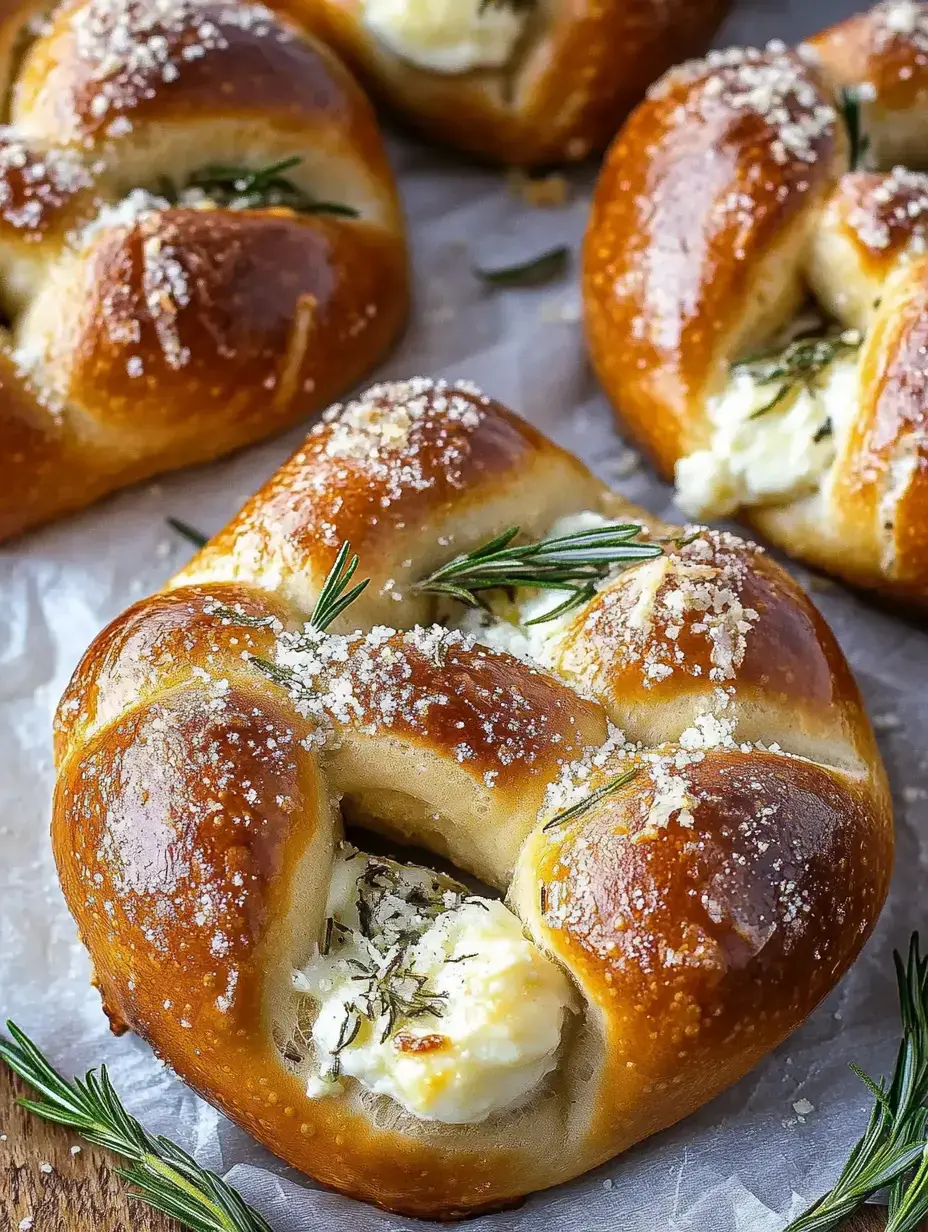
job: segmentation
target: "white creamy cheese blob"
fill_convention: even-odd
[[[318,1098],[342,1089],[340,1075],[351,1075],[368,1089],[389,1096],[419,1118],[452,1123],[476,1122],[527,1097],[553,1067],[571,992],[566,976],[523,933],[519,919],[500,902],[471,896],[460,884],[427,870],[361,854],[345,843],[337,856],[327,908],[327,926],[320,950],[303,970],[294,973],[294,988],[316,1000],[319,1009],[311,1031],[320,1069],[307,1083],[308,1094]]]
[[[366,0],[364,13],[367,26],[384,45],[407,62],[436,73],[457,74],[481,68],[501,68],[509,62],[525,27],[526,13],[501,0]]]
[[[723,517],[742,507],[785,503],[813,492],[834,460],[840,441],[856,409],[858,396],[857,358],[853,351],[840,353],[811,383],[801,385],[770,409],[765,409],[778,392],[776,383],[758,381],[744,365],[734,368],[725,389],[710,400],[708,410],[715,430],[710,447],[679,459],[675,469],[676,501],[688,516],[701,519]],[[845,335],[853,345],[852,330]]]

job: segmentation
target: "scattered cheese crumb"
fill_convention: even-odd
[[[554,173],[539,177],[533,177],[518,169],[512,169],[507,179],[507,187],[510,195],[531,208],[560,208],[566,205],[570,198],[570,184],[562,175]]]

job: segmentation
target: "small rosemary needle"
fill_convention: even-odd
[[[567,271],[570,261],[570,249],[566,246],[556,246],[523,262],[494,268],[474,267],[474,275],[488,286],[499,288],[525,288],[542,286],[562,277]]]

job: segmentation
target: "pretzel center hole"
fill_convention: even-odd
[[[430,847],[406,840],[389,822],[381,819],[375,828],[371,823],[370,814],[355,800],[347,796],[341,801],[345,840],[368,855],[388,859],[398,863],[421,866],[459,882],[473,894],[489,899],[503,899],[500,891],[463,869],[445,854]]]

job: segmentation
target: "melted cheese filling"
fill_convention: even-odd
[[[787,503],[816,491],[832,463],[857,404],[857,360],[853,355],[839,355],[809,384],[800,383],[774,406],[769,405],[778,392],[776,384],[758,380],[747,371],[734,369],[725,388],[709,401],[708,410],[714,429],[710,447],[680,458],[675,468],[676,502],[689,517],[700,519],[724,517],[742,507]]]
[[[311,1032],[318,1068],[306,1087],[310,1096],[321,1097],[343,1089],[342,1076],[350,1076],[372,1091],[389,1096],[419,1118],[450,1123],[471,1123],[526,1099],[555,1065],[566,1010],[571,1006],[571,989],[561,970],[524,936],[520,921],[500,902],[469,895],[462,885],[428,870],[362,854],[343,843],[333,869],[324,937],[313,959],[292,977],[295,989],[316,1001],[317,1013]]]
[[[436,73],[457,74],[484,68],[502,68],[509,62],[525,27],[525,13],[500,0],[366,0],[365,20],[368,27],[383,44],[407,62]]]

